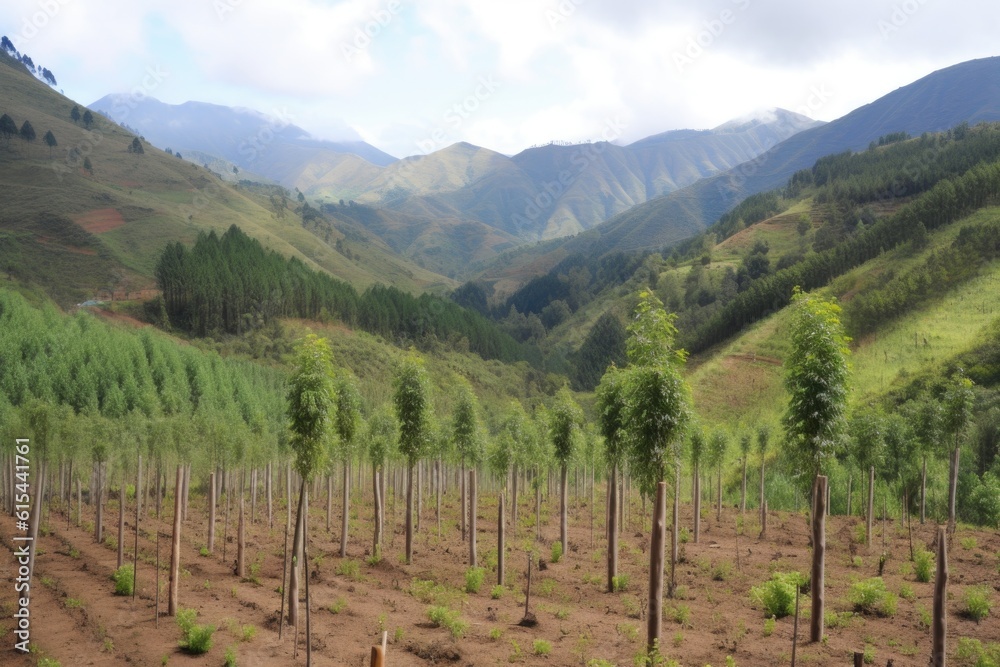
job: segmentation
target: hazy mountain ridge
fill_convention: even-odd
[[[912,135],[945,130],[961,123],[1000,120],[1000,56],[965,62],[937,71],[829,123],[802,132],[786,139],[752,161],[636,207],[600,226],[600,246],[607,251],[658,247],[672,243],[710,224],[746,196],[781,186],[796,171],[810,167],[818,157],[847,150],[861,150],[882,135],[903,131]]]
[[[294,124],[294,120],[286,111],[278,110],[272,115],[249,109],[192,101],[176,105],[167,104],[150,97],[139,99],[129,95],[111,94],[95,102],[88,107],[104,114],[116,122],[125,124],[139,132],[154,145],[179,151],[198,151],[225,159],[248,171],[258,173],[289,188],[295,187],[304,167],[311,163],[330,163],[335,165],[345,161],[362,168],[366,164],[385,167],[396,159],[357,138],[340,141],[316,140],[304,129]]]

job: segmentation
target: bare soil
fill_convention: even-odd
[[[312,499],[309,531],[314,664],[367,666],[371,647],[388,631],[388,665],[582,665],[597,657],[625,667],[645,645],[649,526],[638,498],[633,499],[621,541],[620,571],[629,577],[625,592],[605,593],[603,495],[600,491],[592,530],[589,494],[575,502],[570,517],[570,553],[533,574],[530,610],[539,622],[533,627],[522,627],[528,546],[536,546],[543,561],[549,560],[551,543],[558,540],[558,493],[543,505],[543,543],[534,543],[534,497],[522,496],[518,535],[508,526],[507,586],[499,600],[490,598],[497,574],[489,571],[479,594],[463,594],[468,553],[457,526],[458,500],[453,491],[445,497],[442,536],[439,540],[432,496],[426,498],[412,565],[401,564],[403,503],[390,503],[385,555],[380,564],[369,565],[372,524],[367,494],[355,494],[348,556],[358,564],[358,575],[339,574],[339,492],[335,492],[331,532],[326,531],[326,490]],[[283,500],[275,505],[273,528],[268,529],[265,504],[258,501],[257,520],[248,530],[247,563],[260,562],[259,584],[234,577],[236,519],[235,502],[226,529],[224,501],[218,519],[215,554],[203,558],[198,551],[206,542],[205,498],[194,494],[182,535],[180,606],[198,609],[198,622],[218,626],[210,652],[197,658],[180,652],[175,620],[165,615],[172,502],[164,502],[164,516],[157,522],[150,503],[140,529],[137,598],[115,597],[110,576],[116,565],[116,552],[53,508],[45,519],[30,603],[33,656],[13,651],[14,563],[10,549],[0,549],[0,602],[2,606],[0,664],[18,667],[36,664],[40,655],[59,660],[62,665],[221,665],[227,647],[234,647],[240,666],[305,664],[302,618],[297,659],[293,655],[293,628],[278,636],[285,508]],[[743,535],[737,536],[739,509],[725,508],[720,523],[706,503],[700,543],[685,542],[677,575],[679,599],[664,600],[663,651],[686,667],[723,666],[728,655],[749,666],[790,664],[793,618],[780,619],[766,637],[764,611],[751,605],[749,591],[776,571],[809,572],[808,528],[804,514],[772,512],[766,540],[758,540],[757,511],[746,511]],[[886,523],[885,583],[894,593],[909,585],[916,598],[901,600],[893,618],[845,614],[841,627],[828,627],[825,643],[808,643],[808,621],[800,621],[797,657],[802,665],[850,665],[852,652],[873,646],[876,665],[926,666],[932,638],[920,615],[932,608],[933,584],[916,582],[909,564],[909,534],[891,521]],[[987,584],[1000,591],[997,557],[1000,541],[997,532],[960,529],[950,548],[948,647],[953,656],[959,636],[1000,641],[1000,609],[979,625],[962,615],[964,589],[971,584]],[[872,550],[856,542],[857,517],[831,517],[827,525],[827,612],[852,612],[847,592],[853,581],[877,575],[883,542],[879,521]],[[460,639],[428,622],[427,606],[409,592],[414,578],[446,584],[468,629]],[[481,565],[496,542],[496,500],[481,490],[478,517],[478,548]],[[912,524],[914,547],[930,545],[936,526]],[[156,534],[160,534],[160,617],[155,619]],[[111,499],[106,510],[106,535],[117,535],[117,500]],[[134,505],[127,510],[126,549],[130,563],[134,534]],[[4,545],[11,545],[14,520],[3,516],[0,533]],[[550,642],[550,655],[535,655],[535,640]],[[682,526],[691,526],[690,505],[682,504]],[[253,625],[257,635],[241,642],[242,627]],[[93,510],[84,504],[84,522],[93,521]],[[959,540],[974,538],[977,545],[966,549]]]
[[[96,209],[80,215],[73,220],[87,231],[94,234],[98,234],[110,231],[124,225],[125,221],[123,217],[119,211],[113,208],[106,208],[102,209]]]

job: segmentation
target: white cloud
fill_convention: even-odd
[[[801,111],[820,88],[832,93],[809,114],[828,121],[938,68],[993,53],[1000,10],[992,0],[848,0],[836,4],[780,0],[679,0],[671,2],[576,0],[159,0],[8,0],[0,29],[16,39],[44,7],[55,7],[21,48],[54,71],[67,92],[85,102],[139,85],[148,66],[161,67],[172,75],[154,94],[175,102],[194,99],[263,109],[289,108],[298,122],[318,135],[343,135],[343,121],[383,149],[398,155],[412,154],[436,129],[448,130],[442,141],[468,140],[507,153],[554,139],[598,139],[608,117],[622,117],[628,124],[624,142],[677,127],[709,128],[754,109],[780,106]],[[483,75],[499,79],[502,87],[457,126],[443,116],[468,96]]]

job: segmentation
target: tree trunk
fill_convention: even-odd
[[[469,520],[469,545],[470,567],[477,567],[477,537],[476,533],[477,513],[477,480],[476,471],[474,468],[469,471],[468,479],[469,489],[469,507],[470,511]]]
[[[826,541],[825,536],[825,524],[827,500],[828,477],[819,474],[814,481],[814,502],[812,518],[812,527],[813,549],[811,583],[812,609],[810,628],[810,640],[815,643],[822,639],[824,622],[825,560]]]
[[[238,523],[237,565],[236,574],[240,579],[245,579],[245,501],[241,493]]]
[[[671,577],[668,589],[668,597],[673,598],[676,590],[676,567],[679,555],[679,518],[680,468],[678,464],[675,471],[675,478],[674,482],[672,522],[671,533]]]
[[[722,470],[721,465],[718,470],[717,487],[717,523],[721,523],[722,494]]]
[[[763,514],[765,502],[765,465],[762,459],[760,470],[759,493],[759,509]]]
[[[614,578],[617,577],[618,557],[617,492],[617,465],[612,467],[609,477],[610,489],[608,496],[608,516],[609,520],[608,527],[607,574],[607,589],[609,593],[614,592]]]
[[[512,491],[511,521],[512,531],[512,536],[516,539],[518,528],[518,495],[519,473],[518,467],[515,465],[513,468]]]
[[[436,511],[436,518],[438,537],[440,541],[442,532],[441,517],[441,509],[442,487],[443,476],[442,463],[440,457],[435,463],[435,473]]]
[[[311,603],[310,586],[309,582],[310,578],[308,568],[308,556],[307,547],[308,521],[303,521],[303,561],[306,565],[305,572],[305,602],[306,606],[305,610],[306,620],[305,636],[306,648],[306,667],[311,667]]]
[[[853,475],[851,472],[848,479],[847,498],[847,516],[852,516],[852,503],[853,481]]]
[[[347,546],[349,525],[350,481],[350,461],[344,461],[344,471],[342,495],[342,519],[340,549],[340,557],[345,558],[347,554]]]
[[[501,491],[498,496],[498,556],[497,567],[498,573],[497,582],[499,586],[503,586],[505,582],[505,494]]]
[[[45,464],[43,460],[38,463],[36,471],[37,477],[32,504],[30,509],[28,535],[30,539],[28,546],[29,559],[28,566],[28,576],[29,582],[33,575],[33,571],[37,549],[38,536],[41,520],[42,508],[45,486]],[[27,443],[26,439],[23,444]]]
[[[744,456],[742,472],[741,495],[741,509],[740,507],[741,514],[745,514],[746,504],[747,474],[747,457]]]
[[[413,519],[413,482],[415,461],[411,459],[407,468],[406,503],[405,532],[405,556],[406,564],[412,564]]]
[[[661,646],[662,600],[663,596],[664,568],[663,563],[664,555],[666,501],[666,484],[663,480],[657,483],[650,547],[649,589],[648,600],[647,627],[647,653]]]
[[[960,454],[961,448],[956,445],[952,454],[949,488],[948,529],[949,533],[954,534],[956,527],[956,497],[959,472]]]
[[[117,544],[117,568],[121,568],[124,563],[125,510],[126,490],[126,480],[124,471],[123,470],[120,482],[119,499],[119,514]]]
[[[869,475],[867,504],[866,515],[866,545],[870,550],[872,537],[873,525],[874,497],[875,470],[874,466],[870,466]]]
[[[288,624],[294,627],[298,628],[300,572],[301,563],[299,559],[302,552],[304,525],[304,507],[306,492],[306,483],[304,479],[300,483],[298,506],[295,517],[295,527],[292,545],[292,556],[289,577],[289,584],[287,593],[288,599]]]
[[[143,486],[142,463],[142,456],[138,455],[137,472],[136,495],[136,512],[137,516],[140,516],[142,512],[142,506],[145,494]]]
[[[561,467],[560,513],[560,537],[563,556],[568,555],[568,529],[567,506],[567,475],[568,471],[565,463]]]
[[[156,484],[156,517],[158,521],[161,515],[162,497],[163,499],[166,484],[165,473],[161,470],[161,466],[159,460],[157,461],[156,472],[157,477]],[[162,488],[161,486],[161,477],[163,478]]]
[[[694,489],[693,493],[694,503],[694,543],[698,543],[700,539],[700,520],[701,498],[701,488],[700,481],[699,466],[696,464],[694,475]]]
[[[461,470],[461,478],[459,483],[461,498],[460,502],[461,520],[461,535],[463,543],[466,539],[467,533],[467,505],[466,501],[467,495],[466,481],[467,475],[466,467],[463,459]]]
[[[377,466],[372,465],[373,488],[374,524],[373,551],[371,552],[376,559],[381,559],[381,546],[383,514],[383,508],[381,494],[380,474]]]
[[[178,601],[180,566],[180,538],[182,518],[183,474],[183,466],[178,464],[177,469],[175,488],[174,510],[172,540],[168,604],[168,616],[175,616],[178,606]]]
[[[183,473],[183,493],[182,516],[182,521],[186,521],[188,512],[189,500],[190,479],[191,465],[189,464],[184,466]]]
[[[535,494],[536,516],[536,540],[541,541],[540,509],[541,503],[541,480],[537,477],[537,470],[534,478],[535,484]]]
[[[417,505],[415,515],[415,532],[420,533],[423,496],[424,462],[422,461],[417,463],[417,484],[416,503]]]
[[[217,500],[216,499],[216,472],[210,472],[209,477],[209,521],[208,528],[207,549],[210,554],[214,552],[215,529]]]
[[[96,506],[95,529],[95,540],[99,545],[103,540],[103,503],[102,499],[103,493],[102,464],[98,462],[96,474]]]
[[[921,484],[920,507],[920,522],[922,526],[925,523],[926,513],[926,489],[927,463],[926,456],[924,456],[922,461]]]
[[[938,543],[937,566],[933,604],[932,637],[932,650],[931,663],[932,667],[946,667],[946,650],[947,616],[946,612],[947,598],[947,585],[949,574],[947,558],[946,533],[944,527],[939,527],[937,538]]]
[[[272,465],[269,461],[266,466],[266,471],[265,488],[269,530],[273,528],[273,510],[272,487]]]
[[[333,491],[334,489],[333,476],[332,472],[326,476],[327,496],[326,519],[326,532],[329,533],[331,528],[333,501]]]

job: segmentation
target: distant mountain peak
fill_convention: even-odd
[[[803,129],[822,123],[801,114],[778,107],[772,107],[754,110],[744,115],[730,120],[712,129],[713,132],[721,133],[726,132],[742,132],[754,127],[764,125],[785,124],[799,126]]]

